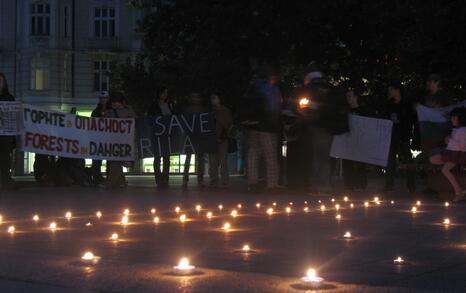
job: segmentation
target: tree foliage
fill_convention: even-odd
[[[147,13],[139,28],[144,36],[145,51],[143,55],[146,70],[152,79],[151,86],[168,85],[179,96],[194,91],[207,92],[215,89],[220,90],[232,104],[246,89],[254,68],[259,63],[266,62],[278,65],[282,68],[284,89],[289,89],[299,83],[303,69],[311,62],[315,62],[336,82],[349,82],[363,87],[376,97],[382,94],[386,81],[396,78],[412,86],[419,86],[425,76],[432,72],[440,72],[455,88],[461,88],[465,82],[466,60],[463,56],[465,50],[466,8],[462,1],[415,0],[411,1],[368,1],[346,0],[325,1],[241,0],[179,0],[170,2],[153,0],[131,0],[132,4],[144,9]]]

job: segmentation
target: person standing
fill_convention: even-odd
[[[280,79],[278,71],[271,67],[265,67],[258,77],[253,82],[246,95],[244,102],[246,107],[249,109],[243,120],[243,124],[247,130],[247,174],[249,191],[258,191],[259,187],[260,159],[264,157],[265,165],[265,185],[267,190],[272,191],[278,188],[279,175],[278,148],[279,133],[281,132],[281,124],[282,96],[281,92],[277,84]]]
[[[214,93],[210,96],[210,100],[216,121],[216,131],[218,144],[216,153],[209,154],[209,173],[211,181],[210,183],[212,187],[218,186],[219,177],[218,173],[220,167],[221,181],[221,187],[227,187],[229,182],[228,165],[228,151],[229,139],[233,123],[232,115],[230,110],[222,104],[219,94]]]
[[[168,88],[162,87],[157,90],[155,99],[150,106],[147,115],[150,116],[168,116],[174,114],[173,105],[169,99],[169,95]],[[164,156],[155,156],[153,163],[156,186],[164,188],[169,186],[170,157],[169,155],[168,155]]]
[[[426,80],[426,86],[427,94],[424,99],[423,104],[428,107],[433,108],[437,108],[447,106],[451,104],[450,100],[445,93],[445,91],[443,88],[443,82],[441,76],[438,74],[430,74]]]
[[[15,187],[14,181],[11,176],[10,171],[12,154],[14,147],[14,137],[10,136],[0,136],[0,189],[10,189]],[[0,101],[4,101],[9,102],[15,101],[15,98],[10,94],[7,81],[5,75],[2,73],[0,73]]]
[[[103,90],[100,94],[99,98],[99,102],[95,109],[91,112],[91,117],[96,118],[101,118],[105,117],[108,105],[108,92]],[[92,180],[93,184],[96,185],[100,184],[104,181],[104,177],[102,175],[101,168],[102,164],[102,160],[94,160],[96,159],[92,160],[91,172]]]
[[[120,92],[114,92],[110,94],[110,98],[111,108],[106,111],[105,117],[112,118],[134,118],[135,114],[133,110],[127,103],[125,96]],[[104,183],[105,187],[109,189],[124,187],[127,185],[123,171],[123,161],[107,161],[107,177]]]
[[[201,95],[197,93],[192,93],[189,98],[189,104],[186,108],[184,112],[187,113],[200,113],[207,112],[207,108],[205,107],[203,99]],[[199,188],[204,188],[205,159],[206,153],[196,152],[196,167],[197,179]],[[191,150],[186,153],[186,158],[184,164],[183,177],[182,188],[184,189],[188,188],[190,166],[191,164],[191,160],[193,153]]]
[[[385,181],[385,185],[382,191],[387,192],[393,191],[396,171],[398,163],[402,163],[407,164],[412,163],[411,144],[411,140],[413,136],[414,125],[416,118],[413,105],[407,101],[402,96],[402,87],[401,83],[396,81],[397,82],[391,82],[388,87],[388,101],[385,107],[382,111],[384,118],[391,120],[393,123],[391,140],[388,163],[386,171]],[[408,165],[407,172],[407,185],[410,192],[415,192],[415,173],[410,170]]]
[[[362,162],[353,161],[344,159],[342,162],[344,184],[347,189],[351,191],[361,191],[366,189],[367,185],[366,164]],[[350,89],[347,93],[347,99],[351,114],[363,116],[368,116],[368,111],[363,108],[360,104],[360,93],[354,89]]]

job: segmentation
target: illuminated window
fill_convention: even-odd
[[[50,4],[40,1],[35,3],[31,4],[30,8],[31,20],[31,25],[30,30],[32,36],[50,36]]]
[[[99,7],[94,9],[94,37],[101,38],[111,38],[115,37],[115,9],[111,7]]]
[[[49,64],[46,60],[39,58],[34,58],[31,62],[31,79],[30,86],[31,90],[45,90],[49,88],[49,81],[50,69]]]

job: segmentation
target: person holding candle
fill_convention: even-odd
[[[15,187],[14,181],[11,177],[10,171],[12,154],[14,147],[14,137],[10,136],[0,136],[0,185],[1,189],[11,189]],[[15,101],[15,98],[10,94],[6,78],[4,74],[0,72],[0,101],[10,102]]]
[[[442,165],[441,171],[453,188],[455,193],[454,201],[460,201],[465,199],[466,194],[466,190],[461,187],[455,176],[451,171],[455,166],[466,164],[466,108],[454,108],[450,114],[450,117],[453,128],[451,134],[445,138],[446,148],[439,153],[435,154],[430,157],[430,163],[437,165]]]

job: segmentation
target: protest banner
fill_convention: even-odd
[[[135,157],[134,141],[135,125],[135,120],[131,118],[92,118],[63,113],[56,111],[48,110],[35,106],[24,104],[22,109],[24,129],[21,132],[21,139],[20,143],[22,151],[72,158],[85,158],[116,161],[132,161]]]
[[[216,128],[215,118],[213,113],[189,113],[185,114],[162,116],[144,117],[137,120],[138,139],[137,139],[139,154],[142,158],[177,154],[198,153],[210,153],[215,152],[217,147]]]
[[[387,166],[389,152],[391,140],[391,134],[393,122],[389,120],[372,118],[355,115],[349,115],[349,120],[350,132],[340,135],[334,136],[331,148],[330,155],[332,157],[362,162],[385,167]]]
[[[0,135],[5,136],[15,136],[20,134],[21,127],[21,102],[0,102]]]

